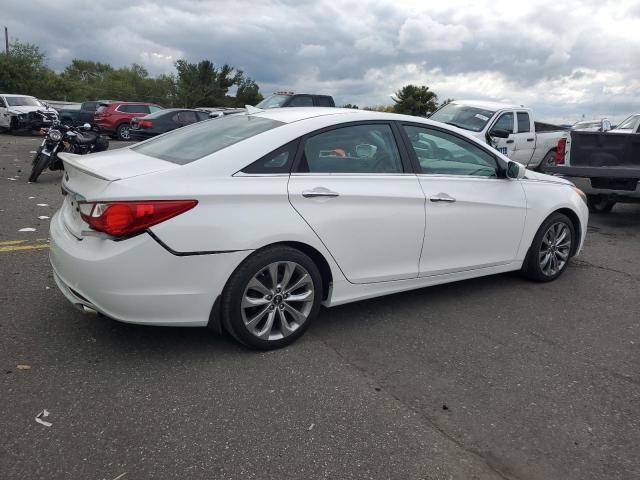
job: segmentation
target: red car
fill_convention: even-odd
[[[130,123],[132,118],[146,115],[162,109],[162,107],[154,104],[142,102],[111,102],[111,103],[100,106],[96,112],[94,117],[94,121],[101,131],[113,137],[123,140],[130,140]]]

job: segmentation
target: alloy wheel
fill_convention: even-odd
[[[572,243],[571,232],[568,226],[562,222],[556,222],[549,227],[542,238],[541,246],[539,254],[539,264],[543,274],[549,277],[554,276],[564,268],[569,257]]]
[[[313,308],[315,295],[312,277],[306,269],[297,263],[289,261],[282,261],[269,264],[254,275],[246,286],[242,298],[241,310],[243,322],[250,333],[261,340],[279,340],[292,334],[306,322]]]

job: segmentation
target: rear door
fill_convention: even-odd
[[[531,160],[535,151],[536,145],[536,136],[532,119],[527,111],[516,111],[516,131],[513,136],[515,141],[514,155],[509,157],[527,166]]]
[[[417,277],[419,259],[425,228],[425,198],[417,178],[401,155],[392,126],[386,122],[350,124],[323,130],[303,138],[303,148],[288,184],[290,202],[323,242],[348,280],[353,283],[366,283]]]

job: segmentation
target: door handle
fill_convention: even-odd
[[[456,199],[452,197],[445,193],[440,193],[438,194],[430,197],[430,201],[433,202],[445,202],[452,203],[456,201]]]
[[[527,142],[531,142],[534,141],[534,138],[529,138],[528,137]]]
[[[510,139],[505,141],[507,142],[505,143],[509,144],[514,143],[514,140],[512,139]]]
[[[339,193],[329,190],[323,187],[318,187],[311,190],[303,191],[301,195],[305,198],[326,197],[338,197]]]

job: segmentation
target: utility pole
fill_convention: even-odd
[[[8,33],[8,29],[5,25],[4,29],[5,35],[5,46],[7,58],[9,55],[9,40]]]

